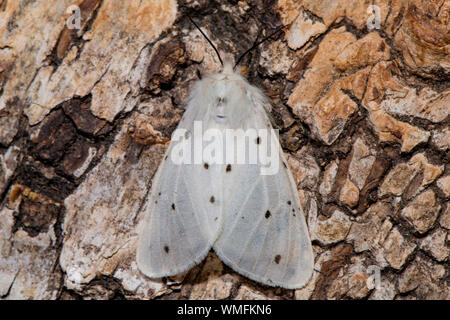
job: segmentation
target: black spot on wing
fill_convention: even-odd
[[[291,201],[289,199],[287,202],[288,205],[291,205]]]
[[[265,214],[265,218],[268,219],[271,215],[271,214],[269,210],[267,210]]]
[[[261,140],[259,136],[256,138],[256,143],[259,144],[260,144],[260,140]]]
[[[169,252],[169,248],[166,244],[166,246],[164,246],[164,250],[166,253],[167,255]]]
[[[228,164],[226,168],[226,172],[230,172],[232,169],[231,164]]]
[[[276,264],[280,264],[279,263],[281,259],[281,255],[276,255],[274,259],[274,261]]]
[[[208,163],[204,163],[204,168],[207,169],[209,168],[209,164]]]
[[[175,210],[175,205],[173,202],[171,205],[172,210]]]
[[[214,196],[211,196],[210,201],[210,203],[214,203],[215,201],[215,200]]]

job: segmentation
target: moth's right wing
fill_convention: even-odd
[[[300,203],[297,187],[285,159],[277,138],[272,132],[270,138],[275,149],[271,149],[271,153],[279,160],[279,169],[270,174],[261,174],[261,164],[239,164],[230,166],[224,174],[224,182],[226,202],[224,208],[224,216],[223,229],[213,248],[222,261],[236,271],[249,278],[268,285],[293,289],[303,287],[309,280],[313,271],[314,258],[307,227]],[[263,109],[255,104],[255,111],[247,123],[249,127],[257,129],[264,128],[271,132],[271,126]],[[266,144],[261,138],[249,141],[254,147],[259,148]]]
[[[142,227],[140,231],[136,260],[139,268],[143,273],[152,278],[158,278],[177,274],[185,271],[197,264],[207,255],[218,235],[220,228],[222,207],[223,201],[221,183],[212,183],[220,179],[219,175],[223,166],[203,164],[174,164],[171,155],[177,142],[172,141],[164,158],[154,177],[150,196],[142,211],[145,215]],[[188,114],[180,124],[178,129],[185,128],[188,132],[192,132],[193,119]]]

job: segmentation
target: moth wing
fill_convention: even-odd
[[[175,164],[171,158],[171,154],[175,147],[176,142],[172,141],[169,146],[168,150],[154,177],[150,195],[143,209],[144,219],[139,236],[136,260],[139,268],[143,273],[152,278],[158,278],[177,274],[185,271],[202,261],[209,251],[217,237],[220,228],[222,207],[222,192],[219,184],[213,182],[220,170],[219,165],[209,166],[207,170],[204,165],[194,164]],[[193,111],[188,109],[178,127],[192,133],[192,125],[195,118]]]
[[[224,206],[224,214],[223,229],[213,248],[223,262],[239,273],[253,280],[272,286],[278,286],[286,288],[298,288],[304,286],[309,280],[312,274],[314,259],[310,240],[305,220],[300,204],[297,188],[282,151],[277,137],[274,142],[278,145],[279,155],[279,169],[277,173],[272,175],[261,175],[261,166],[257,164],[234,165],[225,175],[224,181],[226,202]],[[258,107],[248,126],[271,129],[270,123],[263,109]]]

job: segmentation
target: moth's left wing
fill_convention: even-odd
[[[177,151],[180,141],[172,140],[166,155],[160,165],[153,180],[150,194],[143,208],[144,218],[140,231],[136,259],[139,269],[149,277],[156,278],[174,275],[185,271],[197,264],[208,254],[219,233],[221,223],[223,198],[220,180],[220,172],[223,166],[219,164],[192,164],[174,161],[172,157],[176,158]],[[191,108],[186,111],[177,129],[182,131],[185,137],[192,136],[194,131],[194,121],[198,113],[198,108]],[[194,144],[190,144],[191,153],[194,154]]]

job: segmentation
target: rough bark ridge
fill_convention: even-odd
[[[449,163],[450,61],[449,1],[443,0],[369,0],[191,1],[155,0],[151,1],[89,0],[28,1],[0,0],[0,299],[144,298],[283,299],[449,299],[450,168]],[[272,114],[297,182],[315,251],[316,270],[308,286],[297,291],[265,287],[245,279],[223,265],[212,252],[203,263],[186,274],[159,282],[147,279],[137,269],[135,261],[136,232],[153,175],[166,147],[166,143],[181,117],[188,90],[200,71],[220,68],[213,50],[186,17],[186,12],[195,18],[219,49],[236,58],[252,44],[259,33],[261,38],[283,24],[287,29],[252,51],[244,60],[248,80],[266,91],[274,106]],[[74,18],[71,4],[79,7],[80,25],[73,29]]]

